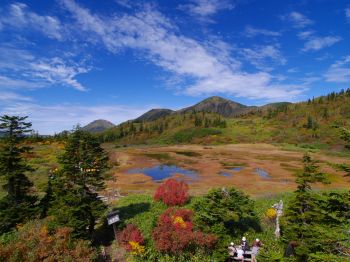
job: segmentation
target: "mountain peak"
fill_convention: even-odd
[[[151,109],[136,119],[135,118],[136,123],[138,121],[152,121],[168,115],[173,113],[175,111],[168,109]]]
[[[84,131],[93,132],[101,132],[107,129],[114,127],[115,125],[109,121],[102,119],[98,119],[93,121],[82,128]]]
[[[203,112],[216,113],[221,115],[225,117],[228,117],[233,116],[239,114],[243,111],[248,107],[244,105],[218,96],[214,96],[207,98],[196,104],[194,106],[188,107],[177,112],[185,113],[194,111],[199,112]]]

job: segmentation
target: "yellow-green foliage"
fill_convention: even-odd
[[[216,114],[202,112],[181,114],[172,114],[150,122],[135,123],[129,122],[123,124],[100,135],[101,139],[108,138],[121,144],[166,144],[189,143],[211,144],[234,143],[285,143],[298,145],[298,147],[317,150],[329,147],[336,144],[341,144],[338,127],[350,127],[350,92],[334,93],[305,102],[290,104],[277,103],[272,106],[254,109],[234,118],[223,118]]]

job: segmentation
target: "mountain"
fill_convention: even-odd
[[[264,110],[280,108],[288,105],[292,103],[285,102],[271,103],[260,107],[254,106],[248,106],[217,96],[212,96],[192,106],[175,111],[168,109],[153,109],[136,118],[133,122],[147,122],[154,121],[172,114],[184,114],[188,113],[199,112],[212,113],[220,115],[224,117],[237,117],[241,115],[253,112],[259,109]]]
[[[270,103],[260,107],[258,108],[262,109],[277,109],[285,107],[292,104],[293,103],[287,102],[278,102],[274,103]]]
[[[182,113],[199,112],[215,113],[225,117],[231,117],[236,116],[250,109],[251,107],[246,106],[242,104],[226,99],[217,96],[213,96],[206,99],[192,106],[182,109],[176,112]]]
[[[145,122],[149,121],[153,121],[165,116],[172,114],[175,111],[168,109],[151,109],[151,110],[145,113],[133,121],[138,122],[145,121]]]
[[[85,131],[92,132],[92,133],[105,131],[105,130],[110,128],[115,127],[115,125],[107,120],[100,119],[92,122],[82,128]]]
[[[200,143],[207,144],[248,143],[286,143],[314,149],[332,147],[342,144],[338,127],[350,128],[350,89],[337,93],[333,93],[303,102],[295,103],[282,102],[269,104],[262,106],[247,106],[219,97],[211,97],[193,106],[178,111],[172,112],[165,116],[151,121],[128,121],[108,130],[102,134],[105,141],[113,141],[124,145],[129,144],[166,144],[191,143],[196,144]]]

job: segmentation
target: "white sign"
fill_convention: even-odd
[[[108,225],[111,225],[115,223],[120,221],[119,215],[117,214],[116,214],[112,216],[107,218],[108,222]]]

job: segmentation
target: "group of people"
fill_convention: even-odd
[[[250,251],[250,247],[246,237],[243,237],[241,241],[240,245],[234,246],[236,245],[232,242],[231,242],[228,248],[229,256],[228,262],[234,261],[238,261],[236,260],[243,262],[244,260],[244,254],[248,251]],[[251,254],[251,261],[253,262],[257,262],[256,257],[262,245],[261,241],[257,238],[258,239],[255,239],[252,245]]]

